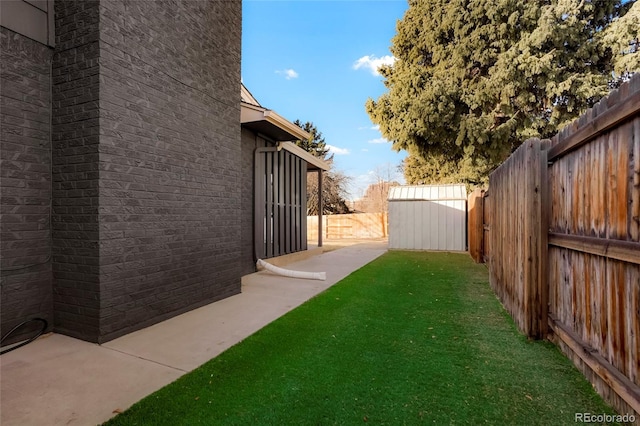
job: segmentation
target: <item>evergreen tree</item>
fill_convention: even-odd
[[[295,120],[294,124],[306,131],[311,136],[306,140],[296,140],[296,145],[317,157],[330,162],[333,158],[333,154],[327,157],[329,150],[326,146],[325,140],[322,134],[312,122],[305,122],[303,125],[299,120]]]
[[[604,39],[605,45],[611,49],[613,55],[614,77],[623,80],[627,79],[631,74],[640,70],[640,3],[636,2],[626,4],[631,7],[623,16],[611,23],[604,33]]]
[[[323,214],[341,214],[350,213],[345,199],[349,178],[341,172],[333,170],[333,154],[329,155],[329,149],[322,134],[312,122],[306,122],[303,124],[297,119],[293,124],[295,124],[310,134],[310,138],[306,140],[297,140],[296,145],[315,156],[322,159],[330,164],[331,168],[323,174],[322,200],[323,202]],[[307,179],[307,215],[318,215],[318,179],[316,173],[309,175]]]
[[[405,171],[415,162],[422,164],[429,179],[442,179],[455,174],[462,182],[469,183],[485,180],[489,171],[506,159],[528,137],[549,137],[608,93],[612,68],[612,51],[603,41],[604,29],[631,6],[618,0],[534,0],[525,2],[517,0],[410,0],[407,12],[398,25],[391,49],[397,61],[381,69],[388,91],[377,100],[368,99],[366,109],[373,122],[379,125],[383,136],[393,142],[393,148],[410,152]]]

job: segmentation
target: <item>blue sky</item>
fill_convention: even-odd
[[[350,193],[352,199],[361,196],[368,184],[374,182],[376,175],[386,178],[407,154],[403,151],[396,153],[373,126],[363,106],[368,97],[376,99],[385,91],[381,76],[375,74],[374,68],[380,61],[392,59],[389,48],[397,23],[409,6],[405,0],[373,1],[329,1],[308,1],[304,0],[286,1],[244,0],[243,5],[242,67],[243,82],[262,106],[272,109],[289,120],[312,121],[322,133],[334,156],[334,167],[351,177]],[[395,179],[402,181],[402,175],[396,172]]]

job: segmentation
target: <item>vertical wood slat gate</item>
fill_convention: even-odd
[[[262,259],[275,257],[307,249],[306,210],[307,162],[286,150],[266,149],[256,155],[255,180],[255,215],[254,219],[255,233],[255,249],[257,258]]]

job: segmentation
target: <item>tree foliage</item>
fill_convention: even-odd
[[[350,212],[345,200],[346,188],[349,183],[349,177],[340,171],[332,170],[323,173],[322,191],[323,201],[323,214],[327,215],[332,214],[346,214]],[[318,175],[315,173],[310,173],[307,179],[307,215],[318,215]]]
[[[310,134],[310,137],[306,140],[297,140],[296,145],[315,156],[329,163],[331,168],[323,174],[322,188],[323,214],[342,214],[350,212],[345,200],[349,182],[349,178],[341,172],[337,171],[333,169],[333,154],[329,154],[329,149],[322,134],[312,122],[301,123],[298,119],[293,124],[295,124]],[[313,173],[307,176],[307,215],[318,215],[318,204],[319,184],[317,174]]]
[[[377,182],[369,185],[366,189],[363,197],[355,202],[355,208],[356,210],[368,213],[388,213],[388,196],[390,188],[395,186],[399,186],[400,182],[394,181],[378,180]]]
[[[606,46],[611,48],[613,56],[613,65],[615,74],[623,79],[630,73],[640,70],[640,2],[634,2],[628,12],[610,24],[608,28],[605,30],[603,39]]]
[[[306,131],[311,136],[306,140],[296,140],[296,145],[315,156],[326,161],[331,161],[333,158],[333,154],[329,156],[329,148],[326,147],[325,139],[322,134],[312,122],[301,123],[300,120],[295,120],[294,124]]]
[[[466,183],[469,189],[476,186],[481,186],[487,183],[486,177],[490,171],[490,167],[486,161],[482,159],[477,159],[474,161],[469,157],[464,157],[459,162],[448,161],[440,155],[436,154],[425,157],[410,154],[404,160],[402,165],[405,179],[409,185],[434,184]]]
[[[615,0],[495,0],[410,0],[408,10],[398,25],[391,49],[397,62],[381,69],[387,91],[378,100],[367,100],[366,109],[373,122],[379,125],[383,136],[393,142],[393,148],[407,150],[410,154],[405,166],[407,181],[441,181],[453,178],[468,183],[479,183],[485,179],[489,171],[506,159],[521,142],[531,137],[549,137],[608,93],[614,55],[604,36],[610,23],[624,14],[631,4]],[[411,168],[422,165],[421,177],[411,178]]]

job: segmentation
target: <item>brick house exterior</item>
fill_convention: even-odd
[[[51,187],[51,67],[53,52],[46,46],[14,33],[4,28],[0,28],[0,210],[0,311],[3,335],[9,329],[28,318],[39,317],[51,320],[53,316],[52,264],[51,258],[52,240],[50,217],[52,192]]]
[[[1,2],[0,50],[2,55],[0,200],[2,332],[27,319],[38,316],[47,319],[55,331],[89,341],[101,343],[203,305],[240,292],[241,260],[241,137],[239,96],[240,74],[241,1],[47,1],[34,5],[29,2]],[[5,20],[7,14],[24,12],[50,23],[45,33],[22,32]],[[23,11],[6,11],[9,3]]]

